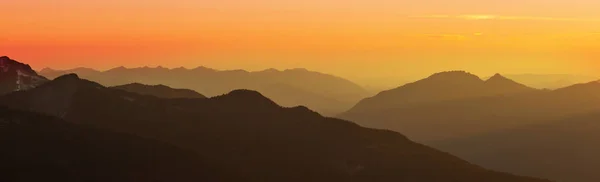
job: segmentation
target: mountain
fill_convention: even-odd
[[[28,65],[20,63],[5,56],[1,56],[0,59],[0,95],[15,91],[27,90],[35,87],[47,81],[47,79],[39,75]]]
[[[124,85],[112,87],[113,88],[118,89],[143,95],[148,95],[155,96],[161,98],[206,98],[206,97],[192,90],[186,89],[176,89],[163,85],[147,85],[135,83]]]
[[[491,169],[525,175],[542,177],[562,182],[593,182],[600,181],[600,174],[596,173],[600,166],[600,147],[596,144],[600,143],[600,113],[591,113],[554,120],[541,124],[519,127],[476,136],[436,142],[431,146],[444,150],[475,163]]]
[[[53,79],[61,76],[64,75],[72,73],[76,73],[80,76],[85,77],[90,77],[101,73],[98,71],[93,69],[80,67],[80,68],[71,69],[66,71],[60,70],[56,70],[49,68],[45,68],[39,71],[39,75],[44,75],[46,78]]]
[[[505,95],[517,93],[521,93],[533,91],[534,89],[531,88],[525,85],[512,80],[505,77],[499,74],[495,74],[495,75],[488,79],[484,82],[485,88],[489,95],[493,95],[496,94],[498,95],[503,94]]]
[[[154,85],[163,84],[170,87],[191,89],[210,97],[224,94],[237,89],[245,89],[256,90],[271,98],[279,104],[289,107],[304,105],[326,115],[336,115],[348,109],[361,99],[370,95],[367,91],[351,81],[331,75],[300,69],[290,69],[282,71],[271,69],[262,71],[252,72],[241,70],[233,70],[221,71],[203,67],[192,69],[181,68],[169,69],[161,67],[153,68],[146,67],[129,69],[124,67],[120,67],[101,72],[82,68],[72,70],[60,71],[46,69],[40,72],[49,78],[54,78],[69,73],[75,73],[82,77],[99,83],[106,86],[114,86],[135,83]]]
[[[99,84],[79,78],[75,75],[65,75],[34,89],[22,92],[15,92],[0,98],[0,103],[8,107],[45,113],[62,118],[69,122],[125,133],[172,144],[177,147],[191,150],[207,163],[219,166],[225,171],[246,181],[303,181],[347,181],[364,182],[368,181],[461,182],[529,182],[546,181],[489,171],[447,154],[409,140],[402,135],[389,131],[364,128],[347,121],[324,117],[304,107],[283,108],[256,91],[244,90],[236,90],[226,94],[206,99],[166,99],[107,88]]]
[[[540,89],[556,89],[570,86],[571,85],[582,83],[585,83],[600,79],[600,78],[596,77],[581,75],[557,74],[514,74],[512,75],[505,75],[506,77],[529,86]]]
[[[11,110],[1,107],[0,112],[0,155],[0,181],[9,182],[58,181],[70,182],[89,181],[93,182],[110,181],[121,182],[138,181],[142,182],[171,181],[210,181],[226,177],[217,168],[204,162],[201,158],[191,151],[178,148],[166,143],[125,134],[101,130],[88,126],[69,123],[60,119],[35,113]]]
[[[478,76],[462,71],[451,71],[434,74],[425,79],[399,87],[395,89],[384,91],[373,97],[364,99],[352,108],[348,113],[365,112],[372,110],[377,110],[411,106],[412,105],[435,102],[487,96],[502,95],[535,91],[535,89],[530,88],[507,79],[498,74],[486,81],[482,80]]]
[[[297,103],[311,103],[309,108],[320,112],[321,113],[340,113],[341,111],[350,109],[353,103],[346,101],[346,102],[334,99],[305,90],[298,88],[285,84],[272,84],[270,85],[265,85],[258,88],[257,90],[261,90],[261,93],[271,99],[276,101],[280,105],[288,107],[292,107],[297,105]]]
[[[389,91],[383,92],[372,98],[365,99],[352,109],[339,117],[354,121],[363,126],[377,128],[394,130],[402,133],[414,140],[428,144],[437,140],[447,140],[453,138],[462,138],[505,129],[546,122],[553,119],[600,110],[600,89],[598,82],[593,82],[555,90],[537,90],[529,88],[498,75],[485,81],[479,79],[475,76],[461,72],[440,73],[426,79]]]

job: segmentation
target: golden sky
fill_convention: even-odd
[[[302,67],[355,79],[369,80],[426,76],[434,72],[449,70],[467,70],[480,75],[490,75],[494,73],[568,73],[596,75],[600,67],[600,1],[596,0],[304,0],[108,0],[101,1],[66,0],[0,0],[0,54],[28,63],[38,69],[45,67],[59,68],[88,67],[103,69],[120,66],[133,67],[147,66],[188,67],[206,66],[221,69],[238,69],[259,70],[273,67],[280,69]]]

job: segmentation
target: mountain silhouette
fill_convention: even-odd
[[[79,78],[75,75],[65,75],[39,87],[21,92],[14,92],[0,98],[0,103],[8,107],[38,112],[60,117],[71,123],[91,126],[104,130],[126,133],[173,144],[177,147],[191,150],[207,163],[222,166],[223,170],[246,181],[389,181],[442,182],[446,181],[477,182],[481,181],[496,182],[521,182],[546,181],[489,171],[437,150],[412,142],[402,135],[391,131],[364,128],[347,121],[325,117],[304,107],[285,108],[278,105],[258,92],[249,90],[236,90],[226,94],[206,99],[166,99],[107,88],[99,84]]]
[[[600,114],[596,113],[584,114],[567,118],[548,121],[546,123],[519,127],[475,136],[435,142],[432,146],[444,150],[475,163],[491,169],[525,175],[542,177],[562,182],[593,182],[600,181],[600,175],[597,171],[600,166],[600,148],[597,144],[600,140]]]
[[[364,99],[351,109],[348,113],[361,112],[367,112],[370,110],[377,110],[406,107],[417,104],[445,101],[488,96],[504,95],[534,91],[536,90],[507,79],[498,74],[486,81],[482,80],[477,76],[464,71],[448,71],[434,74],[428,78],[420,80],[416,82],[407,84],[398,88],[382,92],[373,97]]]
[[[163,98],[206,98],[206,97],[192,90],[186,89],[176,89],[163,85],[147,85],[136,83],[135,83],[125,85],[117,86],[111,88],[119,89],[130,92],[137,93],[143,95],[149,95],[158,97]]]
[[[305,90],[298,88],[285,84],[271,84],[259,87],[257,90],[261,90],[261,93],[271,99],[277,101],[278,105],[289,106],[287,107],[299,105],[296,103],[312,103],[308,105],[310,108],[326,115],[330,115],[334,113],[339,113],[342,111],[350,109],[353,103],[346,101],[342,101],[331,98]]]
[[[20,63],[5,56],[1,56],[0,59],[0,95],[2,95],[14,91],[18,91],[30,89],[35,87],[47,81],[47,79],[39,75],[28,65]]]
[[[100,73],[101,72],[93,69],[80,67],[80,68],[71,69],[67,71],[57,70],[56,70],[49,68],[45,68],[39,71],[40,76],[41,75],[44,75],[46,78],[53,79],[67,74],[74,73],[83,77],[88,77],[93,76]]]
[[[505,77],[499,74],[495,74],[495,75],[485,81],[485,86],[487,90],[491,93],[500,94],[505,94],[522,93],[532,91],[533,89],[525,85],[512,80]]]
[[[510,75],[504,75],[506,77],[529,86],[540,89],[556,89],[570,86],[576,84],[589,82],[600,79],[599,78],[590,76],[581,75],[559,74],[514,74]]]
[[[445,75],[452,78],[434,79],[430,78],[389,91],[381,93],[374,97],[360,102],[356,107],[340,116],[341,118],[354,121],[363,126],[377,128],[394,130],[402,133],[414,140],[428,144],[437,140],[447,140],[453,138],[461,138],[505,129],[546,122],[550,120],[600,110],[600,88],[598,82],[592,82],[555,90],[538,90],[532,89],[497,75],[485,81],[480,81],[473,76],[455,72],[451,74],[443,73],[436,76]],[[462,75],[463,79],[457,79],[456,74]]]
[[[115,86],[133,83],[138,83],[150,85],[157,85],[162,84],[170,87],[191,89],[209,97],[220,95],[239,89],[247,89],[259,91],[279,104],[289,107],[304,105],[326,115],[335,115],[347,110],[354,104],[369,94],[366,90],[354,83],[345,79],[334,76],[302,69],[290,69],[282,71],[271,69],[262,71],[250,72],[242,70],[233,70],[221,71],[203,67],[192,69],[179,68],[169,69],[161,67],[153,68],[146,67],[138,68],[117,67],[103,72],[81,68],[72,70],[60,71],[49,69],[42,70],[40,74],[53,78],[73,72],[83,78],[94,81],[106,86]]]
[[[557,89],[553,92],[555,92],[564,96],[582,96],[586,97],[587,96],[596,97],[600,97],[600,93],[597,91],[600,91],[600,81],[591,81],[593,82],[586,83],[582,83],[558,89]]]
[[[227,175],[218,171],[216,166],[206,163],[192,151],[180,149],[167,143],[141,138],[133,135],[100,130],[89,126],[73,124],[56,118],[35,113],[11,110],[0,107],[0,151],[0,181],[7,182],[59,181],[70,182],[89,181],[93,182],[110,181],[122,182],[137,181],[148,182],[165,181],[211,181],[221,179],[227,179]]]

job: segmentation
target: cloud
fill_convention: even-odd
[[[495,15],[475,14],[467,14],[463,15],[434,15],[416,16],[412,16],[412,18],[417,18],[440,19],[449,19],[472,20],[520,20],[541,21],[570,21],[593,22],[600,21],[600,20],[594,19],[571,18],[548,17],[525,16],[507,16]]]
[[[501,17],[494,15],[458,15],[460,16],[456,16],[456,18],[468,20],[484,20],[497,19]]]
[[[431,38],[445,40],[463,40],[467,38],[467,36],[459,34],[426,34],[422,35]]]

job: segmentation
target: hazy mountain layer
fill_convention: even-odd
[[[600,78],[589,76],[576,75],[562,74],[515,74],[511,75],[505,75],[506,77],[516,81],[535,88],[544,89],[554,89],[566,87],[572,85],[581,83],[585,83],[600,79]]]
[[[247,181],[350,181],[365,182],[370,181],[455,182],[531,182],[539,180],[489,171],[447,154],[413,142],[395,132],[363,128],[355,124],[342,120],[324,117],[303,107],[282,108],[256,91],[237,90],[224,95],[206,99],[165,99],[106,88],[96,83],[80,79],[75,75],[66,75],[39,87],[23,92],[16,92],[0,98],[1,103],[10,107],[36,111],[60,117],[68,121],[136,135],[174,144],[179,147],[192,150],[207,163],[222,166],[224,170]]]
[[[543,124],[520,127],[472,137],[437,142],[432,145],[475,163],[492,169],[525,175],[544,177],[562,182],[595,182],[600,181],[600,175],[597,171],[600,167],[600,146],[596,145],[600,142],[600,114],[585,114]]]
[[[486,81],[480,80],[476,76],[461,72],[450,72],[437,74],[429,78],[388,91],[383,92],[372,98],[365,99],[354,108],[341,116],[342,118],[352,120],[364,126],[378,128],[389,129],[400,132],[415,140],[428,143],[432,141],[480,134],[488,132],[542,122],[571,115],[600,110],[600,83],[594,82],[569,87],[552,91],[531,89],[498,75]]]
[[[272,69],[256,72],[249,72],[241,70],[220,71],[202,67],[191,69],[179,68],[175,69],[157,68],[137,68],[129,69],[122,67],[102,72],[84,68],[62,71],[44,69],[40,73],[51,79],[69,73],[75,73],[83,78],[91,80],[107,86],[114,86],[135,83],[154,85],[162,84],[176,88],[188,88],[210,97],[224,94],[237,89],[249,89],[258,91],[282,105],[289,107],[303,105],[327,115],[338,114],[348,109],[361,99],[366,97],[370,94],[359,86],[347,80],[330,75],[310,71],[303,69],[293,69],[282,71]]]
[[[497,75],[485,81],[476,76],[466,72],[460,71],[453,71],[435,74],[425,79],[399,87],[395,89],[384,91],[373,97],[364,99],[351,109],[348,113],[356,113],[373,111],[394,108],[399,108],[413,105],[434,102],[455,100],[459,99],[479,97],[520,93],[534,91],[533,89],[505,78],[500,75]]]

